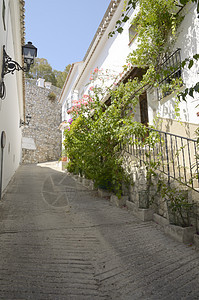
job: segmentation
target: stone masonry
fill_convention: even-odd
[[[178,201],[178,193],[181,198],[184,197],[184,201],[191,204],[194,204],[193,207],[189,212],[187,208],[183,214],[183,207],[181,211],[183,218],[186,222],[189,214],[190,222],[191,226],[195,227],[197,232],[199,232],[199,201],[198,192],[195,191],[181,184],[177,181],[171,178],[170,179],[170,183],[168,186],[168,178],[163,173],[156,171],[156,176],[151,176],[151,182],[148,181],[147,176],[147,169],[144,163],[141,167],[139,160],[124,151],[123,154],[124,159],[123,166],[126,171],[129,175],[131,179],[131,183],[126,192],[124,188],[123,194],[129,196],[129,201],[128,203],[132,209],[136,211],[148,209],[155,213],[159,216],[171,223],[175,223],[178,218],[179,211],[176,210],[175,215],[175,221],[173,215],[169,206],[171,199],[167,198],[170,196],[162,194],[158,188],[159,184],[163,185],[167,188],[175,190],[174,198],[176,199],[176,204],[180,205]]]
[[[23,129],[22,154],[22,163],[34,163],[50,161],[57,160],[61,155],[61,132],[58,128],[61,120],[61,105],[57,101],[59,95],[61,91],[60,89],[53,86],[49,88],[37,86],[36,84],[36,80],[26,79],[26,86],[25,90],[26,94],[26,115],[30,113],[31,117],[29,126],[24,126]],[[50,99],[49,94],[53,92],[57,97],[54,99]]]
[[[111,204],[107,198],[99,198],[96,192],[88,189],[66,173],[59,170],[54,162],[35,165],[23,165],[19,167],[0,204],[0,280],[0,300],[7,300],[25,299],[30,300],[199,300],[199,252],[195,250],[194,245],[185,245],[166,236],[159,225],[151,221],[143,222],[128,211],[125,207],[121,209]]]

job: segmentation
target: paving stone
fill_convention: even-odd
[[[99,197],[97,191],[90,191],[65,173],[56,170],[56,164],[21,165],[8,188],[0,205],[0,299],[17,299],[54,300],[58,299],[91,300],[112,299],[116,300],[153,299],[199,299],[199,253],[191,246],[187,246],[166,236],[159,225],[152,221],[144,222],[134,216],[125,208],[119,208],[111,204],[108,200]]]

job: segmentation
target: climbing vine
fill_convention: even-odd
[[[122,167],[123,159],[121,153],[120,142],[124,145],[129,142],[129,136],[134,133],[138,138],[134,142],[138,143],[142,146],[143,141],[151,147],[158,141],[159,137],[154,134],[149,134],[146,127],[134,120],[139,97],[144,91],[148,87],[160,86],[164,92],[177,89],[181,86],[180,80],[175,78],[166,86],[159,84],[161,78],[167,76],[171,70],[162,68],[162,63],[175,42],[177,37],[177,29],[183,19],[181,15],[175,13],[176,9],[176,0],[134,0],[125,2],[126,6],[124,9],[121,19],[117,21],[115,29],[109,35],[110,37],[116,33],[121,33],[123,24],[129,20],[128,14],[131,9],[136,7],[139,2],[139,11],[132,21],[132,25],[137,29],[137,48],[128,56],[124,71],[128,70],[134,65],[140,67],[144,72],[142,78],[135,78],[124,83],[121,83],[123,74],[119,74],[115,78],[109,71],[104,74],[97,67],[92,73],[90,79],[88,93],[74,103],[72,110],[67,112],[73,114],[73,120],[68,129],[65,130],[65,138],[64,145],[70,161],[67,168],[72,172],[83,175],[95,182],[96,186],[100,186],[115,192],[120,196],[122,193],[122,180],[129,180],[128,175]],[[149,177],[155,172],[157,165],[151,161],[150,165],[147,165]],[[182,65],[192,68],[192,60],[186,60]],[[181,0],[180,3],[184,5],[189,1]],[[198,59],[198,56],[193,56],[193,62]],[[101,102],[106,96],[107,102]],[[176,111],[178,114],[178,107],[176,104]]]
[[[108,189],[115,192],[119,196],[121,196],[122,190],[122,181],[124,181],[126,177],[125,171],[122,167],[122,159],[119,151],[120,130],[123,125],[125,119],[126,121],[132,117],[127,115],[126,106],[131,93],[131,88],[128,83],[125,90],[124,86],[120,86],[120,90],[113,92],[111,96],[113,102],[111,106],[105,107],[100,104],[99,97],[101,89],[100,87],[92,88],[92,93],[89,94],[90,104],[77,106],[73,112],[73,121],[68,129],[65,130],[65,139],[64,144],[67,154],[70,159],[68,170],[78,174],[84,175],[88,178],[93,180],[96,186]],[[105,84],[102,89],[105,91]]]
[[[131,0],[125,2],[124,10],[120,19],[116,22],[115,29],[109,33],[109,37],[111,37],[118,32],[118,33],[122,33],[124,24],[129,20],[128,13],[139,5],[139,12],[132,22],[136,29],[137,30],[139,43],[137,49],[129,55],[127,62],[145,69],[146,65],[148,69],[141,85],[149,85],[157,87],[161,77],[167,75],[172,70],[161,70],[161,63],[164,59],[165,55],[171,51],[172,45],[175,42],[177,29],[184,17],[175,13],[177,8],[183,8],[187,3],[192,2],[197,3],[197,7],[198,19],[199,17],[199,0],[162,0]],[[186,95],[193,97],[194,92],[199,92],[199,81],[194,86],[187,88],[177,95],[179,101],[183,100],[186,101]],[[187,58],[182,62],[181,67],[183,68],[187,65],[189,69],[199,60],[199,54],[195,54],[192,58]]]

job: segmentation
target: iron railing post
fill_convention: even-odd
[[[168,184],[170,184],[170,174],[169,161],[168,148],[167,135],[165,132],[165,148],[166,152],[167,166],[167,170],[168,174],[167,172],[168,178]]]

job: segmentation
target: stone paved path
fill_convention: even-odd
[[[199,252],[195,251],[192,247],[181,244],[167,237],[155,223],[139,221],[127,211],[113,206],[105,199],[98,198],[95,192],[87,190],[64,173],[51,168],[51,163],[37,165],[24,165],[20,167],[10,185],[0,205],[0,299],[18,299],[53,300],[72,299],[76,300],[119,299],[123,300],[146,299],[199,299]]]

